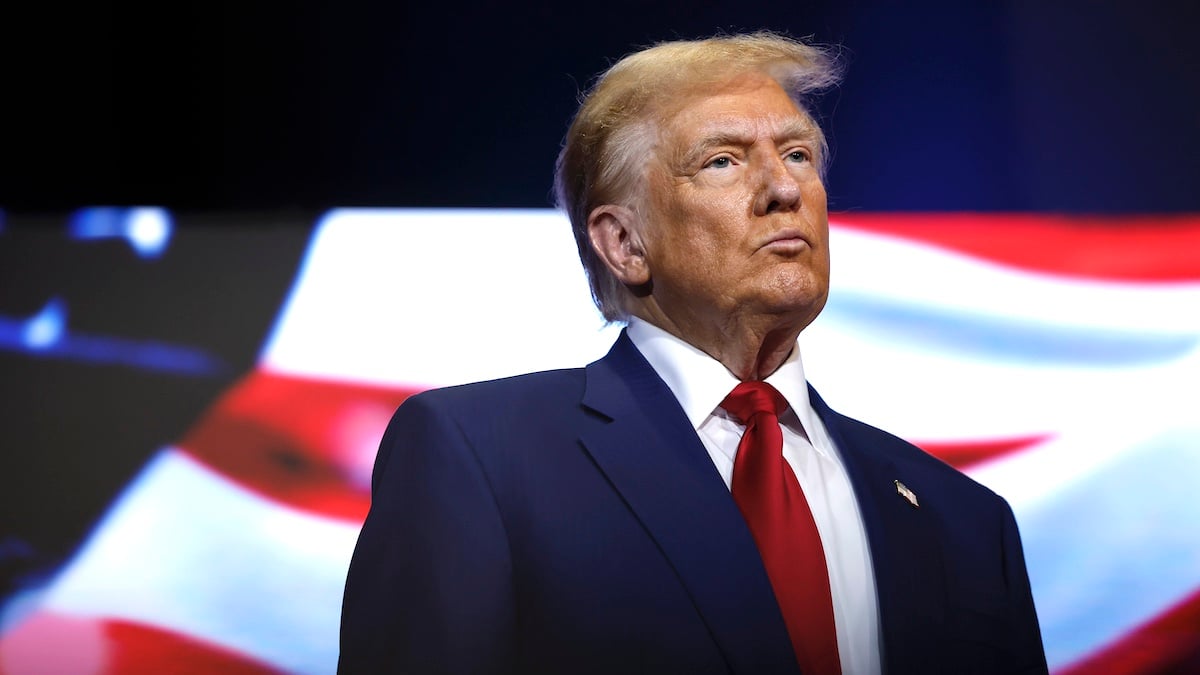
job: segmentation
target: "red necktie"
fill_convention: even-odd
[[[841,674],[828,573],[822,543],[806,499],[793,472],[782,455],[783,439],[778,417],[788,407],[785,399],[768,383],[754,381],[740,383],[720,405],[746,427],[738,447],[732,479],[732,493],[755,539],[787,627],[801,671],[806,675]]]

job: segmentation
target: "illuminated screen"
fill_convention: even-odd
[[[370,472],[379,437],[397,404],[422,389],[586,363],[604,354],[620,328],[606,325],[592,305],[565,218],[551,210],[339,210],[282,223],[243,215],[187,226],[184,215],[159,209],[88,209],[28,229],[0,227],[4,290],[0,291],[0,363],[4,363],[2,605],[0,619],[0,673],[62,672],[331,673],[335,670],[342,585],[358,529],[368,507]],[[827,308],[801,338],[806,374],[836,410],[906,437],[1009,499],[1018,519],[1051,669],[1056,672],[1181,673],[1200,661],[1200,387],[1200,216],[1085,218],[1009,215],[848,214],[831,216],[832,290]]]

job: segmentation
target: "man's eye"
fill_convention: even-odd
[[[710,161],[706,166],[706,168],[725,168],[731,165],[731,161],[729,157],[719,157]]]
[[[789,153],[788,157],[791,161],[798,162],[805,162],[810,159],[806,151],[798,150]]]

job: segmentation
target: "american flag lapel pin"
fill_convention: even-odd
[[[903,483],[898,480],[894,481],[896,487],[897,493],[901,496],[914,508],[920,508],[916,494]]]

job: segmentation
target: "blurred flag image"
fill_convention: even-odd
[[[606,324],[592,305],[566,218],[552,210],[412,209],[335,209],[290,234],[276,294],[261,302],[261,330],[244,362],[204,340],[161,335],[107,336],[75,329],[70,292],[0,320],[2,358],[44,369],[106,369],[125,378],[148,377],[209,383],[188,416],[160,413],[149,396],[130,419],[157,418],[173,432],[161,444],[137,448],[116,492],[61,560],[10,584],[0,606],[0,673],[334,673],[342,588],[358,530],[367,511],[374,452],[393,411],[406,397],[425,389],[554,368],[579,367],[604,354],[621,328]],[[1179,673],[1200,667],[1200,502],[1194,494],[1200,481],[1200,218],[877,213],[831,215],[832,287],[826,310],[800,337],[808,378],[833,408],[904,437],[1005,497],[1016,513],[1052,673]],[[130,258],[140,271],[173,264],[168,241],[154,239],[154,256]],[[237,289],[221,287],[213,311],[192,319],[225,326],[221,306],[238,303]],[[41,401],[66,426],[88,404]],[[38,442],[7,435],[5,453],[18,455]],[[27,538],[15,529],[0,536],[11,557]],[[99,446],[38,449],[57,453],[108,453]],[[186,236],[186,227],[154,228],[155,236]],[[69,491],[80,475],[40,489]],[[898,483],[899,494],[916,505],[920,497]]]

